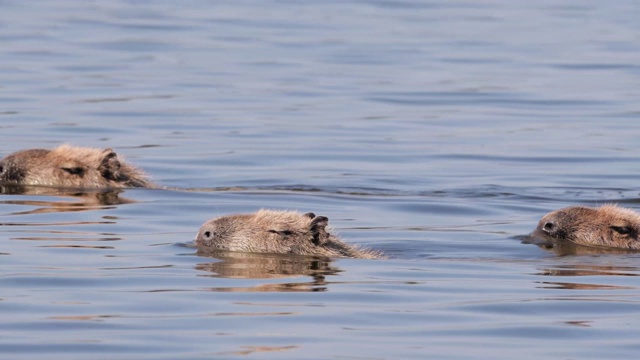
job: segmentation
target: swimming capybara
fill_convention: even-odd
[[[381,253],[347,244],[327,231],[328,218],[310,213],[303,214],[293,211],[261,210],[253,214],[243,214],[224,216],[207,221],[200,229],[195,239],[196,245],[212,250],[224,250],[228,251],[303,255],[327,257],[356,258],[375,259],[384,257]]]
[[[111,148],[102,149],[67,146],[66,144],[50,150],[42,149],[34,149],[19,151],[9,155],[0,160],[0,183],[8,185],[34,185],[60,187],[87,188],[108,188],[147,187],[152,186],[141,170],[121,160]]]
[[[538,224],[532,235],[555,240],[565,240],[580,245],[604,248],[610,248],[640,250],[640,214],[630,209],[619,207],[615,205],[605,205],[598,208],[580,207],[570,207],[551,212],[544,216]]]

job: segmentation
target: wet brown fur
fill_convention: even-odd
[[[103,149],[76,147],[68,145],[63,145],[51,150],[39,149],[24,150],[9,155],[0,160],[0,183],[7,184],[83,188],[114,188],[137,187],[148,187],[152,185],[141,170],[121,160],[113,150],[109,148]]]
[[[542,218],[532,235],[559,240],[565,240],[580,245],[605,248],[640,250],[640,214],[632,210],[609,204],[598,208],[578,207],[570,207],[551,212]]]
[[[243,214],[224,216],[207,221],[200,229],[195,240],[197,246],[213,250],[218,250],[246,252],[305,255],[326,257],[357,258],[375,259],[384,257],[381,253],[347,244],[334,235],[327,231],[328,219],[323,216],[317,216],[312,213],[303,214],[293,211],[261,210],[253,214]]]

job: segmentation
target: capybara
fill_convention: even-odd
[[[540,220],[537,227],[532,234],[534,237],[539,236],[556,240],[565,240],[580,245],[605,248],[640,250],[640,214],[632,210],[609,204],[596,208],[576,206],[557,210],[547,214]]]
[[[121,160],[113,150],[109,148],[103,149],[76,147],[68,145],[62,145],[51,150],[41,149],[34,149],[19,151],[9,155],[0,160],[0,183],[8,185],[34,185],[60,187],[87,188],[114,188],[137,187],[148,187],[152,185],[141,170]]]
[[[287,254],[307,255],[311,256],[374,259],[385,257],[379,252],[347,244],[342,241],[334,235],[327,231],[328,218],[310,213],[303,214],[293,211],[261,210],[256,213],[224,216],[207,221],[200,229],[195,239],[195,245],[213,250],[220,250],[244,252]]]

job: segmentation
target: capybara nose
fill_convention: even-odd
[[[551,235],[555,232],[557,228],[556,224],[552,221],[546,221],[543,225],[541,229],[541,230],[550,235]]]

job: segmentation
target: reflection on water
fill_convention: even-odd
[[[538,275],[563,276],[638,276],[638,272],[640,272],[640,267],[622,266],[624,265],[616,266],[609,266],[581,264],[575,265],[559,265],[551,269],[545,269]]]
[[[540,282],[541,285],[540,288],[552,289],[575,290],[615,290],[632,289],[636,289],[635,287],[621,286],[604,285],[598,284],[578,283],[562,282]]]
[[[323,292],[328,290],[327,284],[322,277],[317,277],[316,279],[310,282],[288,283],[284,283],[262,284],[253,286],[245,287],[236,286],[232,287],[217,287],[207,288],[207,290],[215,292],[281,292],[285,293],[290,292]]]
[[[134,201],[120,196],[122,190],[83,190],[37,186],[5,185],[0,187],[0,193],[6,195],[0,202],[0,206],[10,206],[6,209],[18,206],[29,210],[13,211],[2,215],[17,218],[35,215],[34,219],[42,219],[42,215],[72,212],[85,212],[114,209],[119,205],[135,203]],[[93,249],[98,250],[114,250],[115,246],[100,244],[106,242],[114,242],[123,240],[122,236],[112,232],[101,232],[73,229],[74,226],[97,226],[117,224],[118,217],[106,216],[98,220],[76,221],[67,217],[58,217],[54,220],[48,221],[34,220],[25,222],[0,220],[0,226],[11,227],[5,232],[11,232],[10,240],[39,242],[37,247],[42,248]],[[52,230],[48,227],[65,228],[69,230]],[[25,226],[33,230],[22,230]]]
[[[324,275],[334,275],[340,272],[338,268],[332,265],[332,259],[306,256],[248,253],[236,252],[210,251],[199,249],[197,255],[209,257],[213,256],[220,261],[196,264],[196,270],[211,272],[209,276],[216,277],[248,279],[264,279],[309,276],[314,280],[312,284],[304,283],[303,287],[313,287],[315,291],[319,291],[315,287],[319,285],[324,285]],[[284,289],[292,289],[296,286],[284,285]]]
[[[568,241],[547,237],[526,235],[522,236],[516,236],[515,239],[521,240],[523,244],[534,244],[540,248],[553,253],[558,256],[583,255],[629,254],[640,254],[640,251],[631,249],[610,248],[585,246]]]
[[[636,266],[632,258],[619,257],[633,253],[629,251],[619,251],[619,249],[603,249],[586,247],[563,241],[548,243],[537,243],[540,247],[564,258],[556,258],[560,261],[567,260],[571,263],[555,263],[540,267],[535,275],[558,278],[558,280],[551,280],[539,281],[539,288],[569,290],[598,290],[602,291],[633,290],[637,289],[636,285],[626,282],[621,284],[608,282],[607,279],[623,277],[635,277],[640,275],[640,266]],[[574,277],[581,277],[580,283],[575,281]],[[613,301],[617,301],[617,296],[613,296]],[[574,298],[571,293],[568,298]],[[608,295],[602,295],[604,300]],[[564,282],[562,278],[568,278]],[[591,282],[586,281],[591,278]]]
[[[241,350],[215,353],[215,355],[225,356],[234,355],[238,356],[239,355],[245,356],[246,355],[250,355],[254,353],[265,352],[280,352],[300,348],[300,346],[295,346],[280,346],[276,347],[272,346],[243,346]]]
[[[56,197],[55,201],[44,201],[30,200],[26,197],[22,197],[18,200],[0,200],[0,204],[24,205],[36,208],[26,211],[12,212],[11,215],[19,215],[58,212],[71,212],[92,210],[109,208],[110,206],[131,203],[134,201],[119,196],[123,191],[118,189],[98,190],[79,190],[63,188],[36,186],[10,185],[0,185],[0,194],[15,195],[35,195]],[[57,197],[72,198],[75,201],[60,201]]]

